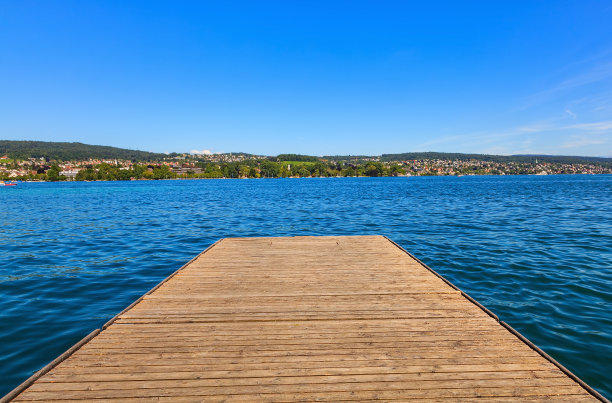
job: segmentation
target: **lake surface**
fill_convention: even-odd
[[[419,177],[399,178],[357,178],[56,183],[24,183],[12,188],[0,188],[0,397],[117,313],[220,237],[385,234],[487,307],[608,398],[612,395],[612,175],[596,176]]]

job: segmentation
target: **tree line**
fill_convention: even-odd
[[[319,161],[314,162],[292,161],[273,161],[265,159],[262,160],[247,160],[240,162],[221,163],[207,162],[200,162],[193,168],[181,168],[182,173],[178,173],[166,165],[134,164],[128,167],[105,163],[90,166],[82,167],[73,180],[80,181],[103,181],[148,179],[157,180],[161,179],[194,178],[266,178],[299,177],[343,177],[366,176],[375,177],[404,175],[406,170],[396,165],[386,166],[379,162],[372,162],[365,164],[334,163]],[[61,168],[57,165],[53,165],[45,171],[41,170],[35,174],[30,174],[14,179],[29,180],[62,181],[70,179],[62,174]]]

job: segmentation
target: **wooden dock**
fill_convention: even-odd
[[[547,400],[577,402],[606,400],[486,310],[384,236],[347,237],[238,238],[219,241],[114,318],[5,397],[4,401],[72,402],[77,401],[113,402],[152,401],[170,402],[411,400],[424,401],[538,401]]]

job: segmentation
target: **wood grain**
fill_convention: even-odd
[[[117,402],[168,401],[173,402],[212,401],[304,401],[413,400],[433,402],[486,400],[494,402],[555,400],[578,402],[597,401],[580,385],[506,329],[493,318],[383,236],[350,237],[239,238],[222,240],[120,316],[106,329],[16,397],[15,401],[74,402],[78,401]]]

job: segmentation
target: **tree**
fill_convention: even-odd
[[[226,178],[238,178],[239,176],[239,167],[237,163],[230,163],[232,164],[228,164],[223,167],[223,176]]]
[[[291,176],[291,172],[287,165],[281,165],[280,167],[280,171],[279,176],[285,178]]]
[[[176,173],[170,171],[169,167],[167,165],[163,165],[159,167],[155,167],[153,170],[153,178],[156,179],[168,179],[176,177]]]
[[[327,166],[324,162],[318,161],[309,167],[309,170],[312,174],[312,176],[317,177],[324,176],[328,176],[327,171]]]
[[[298,176],[303,177],[309,177],[311,176],[311,172],[303,166],[299,168],[298,173],[297,171]]]
[[[352,166],[348,166],[347,168],[342,171],[343,176],[347,177],[351,177],[356,176],[356,172],[354,168]]]
[[[46,180],[55,182],[56,181],[60,181],[65,179],[67,177],[63,176],[60,176],[60,170],[59,166],[55,165],[54,165],[47,171],[46,176]]]
[[[133,177],[137,179],[138,179],[142,178],[144,174],[147,170],[147,167],[144,165],[134,165],[132,171]]]
[[[402,168],[399,166],[394,164],[394,165],[391,166],[389,172],[390,170],[390,175],[395,176],[401,175],[405,175],[406,171]]]
[[[262,177],[273,178],[278,177],[279,175],[279,168],[278,164],[270,161],[262,161],[260,167],[260,173]]]
[[[239,168],[239,177],[244,178],[248,178],[250,173],[251,168],[247,165],[240,165]]]
[[[75,180],[80,181],[92,181],[97,179],[97,176],[95,171],[90,167],[90,168],[83,169],[76,174]]]
[[[366,165],[365,170],[365,175],[367,176],[374,177],[383,176],[384,171],[381,163],[375,162],[371,162]]]

